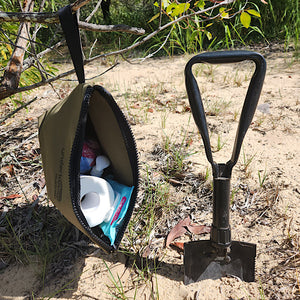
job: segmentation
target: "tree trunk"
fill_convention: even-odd
[[[15,44],[16,45],[13,52],[9,62],[4,72],[0,88],[0,100],[5,98],[13,94],[14,94],[14,90],[18,88],[21,74],[22,72],[23,62],[26,49],[28,43],[30,27],[30,23],[26,22],[20,24]],[[25,0],[23,4],[23,12],[32,12],[34,4],[34,0]]]

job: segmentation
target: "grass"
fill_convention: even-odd
[[[153,181],[153,173],[151,169],[146,165],[145,172],[145,176],[141,184],[141,188],[143,191],[143,196],[139,200],[138,209],[137,209],[128,226],[128,235],[126,235],[126,247],[130,249],[136,253],[137,252],[142,251],[141,247],[145,247],[149,242],[155,229],[159,225],[159,221],[162,215],[172,207],[172,205],[169,201],[169,185],[164,181]]]
[[[266,181],[268,177],[268,174],[266,168],[262,171],[263,170],[259,170],[258,172],[258,175],[259,185],[261,188],[265,186]]]
[[[222,136],[220,133],[217,136],[217,141],[216,146],[212,145],[212,150],[213,152],[217,152],[221,150],[222,150],[222,148],[226,145],[226,141],[223,141]]]
[[[206,99],[204,99],[203,102],[205,107],[206,115],[211,116],[217,116],[224,115],[228,112],[227,111],[231,104],[231,101],[228,101],[220,99],[214,99],[212,100],[208,98]]]
[[[124,300],[128,299],[125,294],[126,292],[123,286],[123,284],[119,276],[119,274],[115,275],[118,277],[116,279],[114,275],[113,275],[105,260],[103,260],[103,264],[104,263],[106,268],[108,271],[110,280],[113,285],[112,287],[110,286],[108,286],[109,292],[110,290],[109,294],[112,298],[117,299]],[[135,296],[134,299],[136,299]]]
[[[244,148],[242,145],[242,170],[245,174],[246,178],[249,178],[251,175],[251,171],[250,166],[252,163],[256,155],[256,153],[252,154],[246,154],[244,150]]]

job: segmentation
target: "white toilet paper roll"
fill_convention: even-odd
[[[105,221],[109,221],[110,218],[113,211],[113,206],[115,198],[113,189],[107,181],[102,178],[100,178],[93,176],[80,176],[80,183],[81,187],[80,190],[81,208],[84,215],[90,227],[93,227],[98,225]]]

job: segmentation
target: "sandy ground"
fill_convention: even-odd
[[[234,192],[231,209],[231,222],[233,239],[257,244],[256,271],[256,281],[251,283],[244,282],[237,278],[210,279],[188,285],[183,285],[183,255],[170,248],[164,248],[162,240],[157,240],[162,268],[157,268],[149,279],[141,280],[141,276],[127,264],[123,254],[107,255],[95,247],[94,251],[79,258],[67,274],[54,276],[38,290],[38,271],[41,266],[37,263],[26,265],[17,262],[9,265],[0,272],[0,299],[28,299],[44,297],[55,299],[300,299],[299,273],[300,259],[299,240],[300,218],[300,182],[298,172],[300,165],[300,83],[299,62],[295,61],[292,53],[272,53],[263,51],[267,61],[267,72],[258,108],[245,138],[239,160],[233,171],[231,186]],[[155,170],[157,163],[151,155],[156,144],[162,144],[166,136],[180,143],[184,139],[189,142],[189,152],[195,154],[188,157],[194,173],[209,174],[208,183],[212,179],[210,167],[205,156],[203,145],[190,111],[184,84],[184,68],[190,57],[182,56],[173,58],[150,59],[140,63],[130,64],[123,61],[111,71],[92,81],[109,89],[131,123],[136,140],[142,170],[147,166]],[[218,162],[225,162],[230,158],[238,121],[238,117],[254,67],[250,61],[238,64],[210,66],[198,65],[194,69],[204,101],[214,158]],[[29,119],[36,124],[36,117],[58,100],[57,93],[63,98],[76,83],[58,82],[54,84],[55,91],[47,86],[33,92],[39,99],[29,107],[27,112],[23,111],[2,125],[2,134],[14,122],[24,122]],[[193,221],[202,224],[211,224],[211,215],[199,205],[193,213]],[[180,205],[189,196],[185,188],[175,188],[170,200]],[[86,67],[86,76],[90,77],[105,70],[105,65],[95,63]],[[1,186],[1,195],[12,193]],[[197,202],[201,203],[201,196],[190,195]],[[114,285],[113,278],[121,280]],[[187,239],[183,237],[177,241]],[[32,94],[25,96],[31,98]]]

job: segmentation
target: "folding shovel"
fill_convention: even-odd
[[[243,140],[247,130],[253,118],[262,88],[266,70],[266,63],[264,57],[257,53],[248,51],[218,51],[200,54],[193,57],[187,64],[185,70],[185,75],[186,87],[190,104],[194,119],[202,138],[204,145],[207,158],[212,167],[213,175],[213,219],[210,240],[202,240],[185,243],[184,248],[184,283],[188,284],[206,279],[217,279],[227,275],[236,276],[245,281],[250,282],[255,280],[255,267],[256,245],[251,243],[235,241],[231,241],[231,232],[229,219],[230,199],[230,180],[233,167],[237,162]],[[196,80],[192,73],[192,66],[197,63],[208,63],[212,64],[235,63],[239,62],[249,60],[255,62],[256,68],[249,85],[240,118],[232,154],[230,160],[226,163],[216,163],[213,159],[204,109],[199,89]]]

